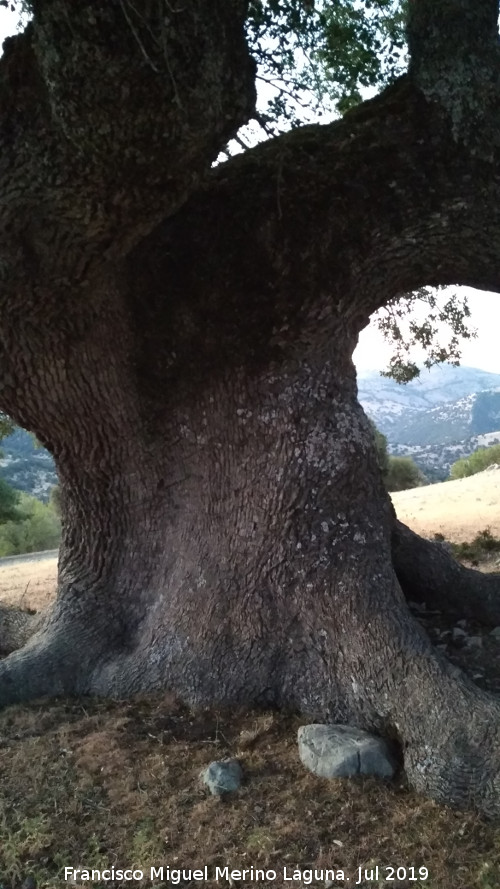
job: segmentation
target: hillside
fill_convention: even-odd
[[[399,519],[422,536],[431,538],[437,533],[443,534],[448,540],[458,543],[472,540],[479,532],[488,528],[495,537],[500,537],[500,469],[492,467],[485,471],[466,478],[394,493],[391,496]]]
[[[3,440],[0,444],[0,449],[2,456],[0,460],[0,477],[4,479],[15,488],[30,494],[45,502],[48,500],[51,488],[57,483],[57,476],[52,456],[43,448],[38,446],[32,436],[23,429],[17,428],[14,433]]]
[[[359,396],[365,410],[381,431],[387,436],[390,454],[411,456],[431,479],[445,479],[448,475],[451,464],[460,457],[469,455],[478,447],[500,442],[500,375],[466,367],[441,366],[428,371],[423,370],[420,378],[402,386],[373,372],[360,375],[358,382]]]

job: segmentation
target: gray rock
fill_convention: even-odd
[[[384,740],[358,728],[344,725],[333,725],[313,724],[299,728],[298,733],[299,756],[303,764],[316,775],[323,778],[350,777],[357,775],[373,775],[384,778],[392,778],[396,769],[396,764],[388,746]]]
[[[494,628],[490,633],[491,636],[499,641],[500,641],[500,626]]]
[[[467,635],[467,633],[461,628],[457,626],[455,626],[452,631],[452,636],[453,640],[464,639]]]
[[[234,759],[219,761],[213,761],[209,765],[200,775],[201,780],[209,789],[212,794],[220,796],[226,793],[233,792],[239,789],[243,777],[243,773],[239,761]]]
[[[467,647],[474,648],[482,648],[483,644],[483,640],[481,636],[474,635],[476,636],[469,636],[466,643]]]

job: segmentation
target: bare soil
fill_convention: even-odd
[[[192,711],[170,697],[161,695],[121,703],[91,699],[44,701],[8,708],[0,714],[0,889],[20,889],[30,873],[39,889],[91,885],[95,887],[149,886],[216,887],[215,867],[275,869],[277,879],[221,881],[218,885],[298,889],[303,886],[328,886],[320,869],[342,870],[348,881],[337,880],[329,885],[365,889],[500,889],[500,823],[431,803],[409,790],[401,773],[394,781],[317,779],[303,768],[297,755],[296,730],[306,721],[295,715],[258,712]],[[489,473],[464,482],[450,483],[393,495],[399,516],[428,537],[438,531],[457,541],[469,540],[487,526],[500,537],[500,508],[494,517],[494,498],[500,497],[500,473]],[[442,615],[416,609],[415,613],[439,648],[485,689],[500,693],[500,644],[486,628],[462,621],[458,634]],[[0,600],[39,609],[55,596],[56,559],[0,566]],[[238,757],[246,778],[239,792],[221,800],[210,796],[198,777],[211,760]],[[104,869],[135,867],[145,872],[143,881],[103,880],[64,882],[64,867]],[[194,881],[184,874],[167,881],[167,868],[209,868],[209,881]],[[359,868],[371,870],[379,865],[378,879],[358,882]],[[164,879],[149,879],[151,867],[164,867]],[[297,867],[303,871],[302,880],[285,880],[285,866],[288,877]],[[428,879],[412,878],[421,866],[428,868]],[[392,881],[390,867],[407,868],[394,873]]]

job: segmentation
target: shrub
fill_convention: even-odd
[[[23,518],[16,521],[12,520],[0,525],[0,557],[5,556],[39,551],[55,548],[59,545],[61,528],[60,521],[53,508],[50,504],[45,504],[26,494],[21,494],[19,500],[19,508]]]
[[[10,521],[16,521],[24,517],[18,508],[20,500],[20,492],[9,485],[5,480],[0,478],[0,525]]]
[[[465,542],[458,544],[451,544],[453,553],[457,558],[467,560],[472,562],[476,562],[492,553],[500,551],[500,540],[492,535],[488,527],[477,534],[475,538],[470,542]]]
[[[468,457],[462,458],[453,463],[450,470],[450,479],[458,479],[471,476],[484,470],[494,463],[500,463],[500,445],[496,444],[486,448],[480,448],[475,451]]]
[[[421,486],[427,484],[428,480],[411,457],[389,457],[389,466],[385,481],[388,491],[393,492],[405,490]]]

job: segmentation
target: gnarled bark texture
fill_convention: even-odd
[[[296,708],[317,718],[356,723],[399,740],[411,784],[439,800],[500,812],[500,706],[442,659],[409,614],[404,593],[439,596],[453,607],[494,622],[499,610],[496,579],[483,584],[479,606],[468,603],[467,591],[479,583],[399,526],[381,481],[369,425],[358,403],[351,353],[370,314],[392,296],[427,284],[461,282],[493,290],[500,288],[500,180],[493,117],[498,111],[495,3],[479,21],[491,75],[485,86],[484,69],[456,84],[440,33],[446,27],[429,0],[415,1],[409,27],[414,64],[408,77],[332,126],[310,126],[262,145],[210,172],[210,163],[232,133],[252,113],[252,68],[243,39],[244,2],[200,1],[158,18],[145,2],[131,23],[122,2],[79,4],[76,12],[61,0],[36,0],[34,25],[10,43],[1,64],[0,174],[8,195],[0,213],[0,407],[36,434],[55,456],[64,493],[58,600],[39,631],[0,664],[0,704],[62,692],[120,695],[168,687],[193,704],[263,704]],[[451,22],[466,42],[473,0],[455,0]],[[474,107],[489,134],[482,144],[473,126],[457,131],[457,119],[470,122]]]

